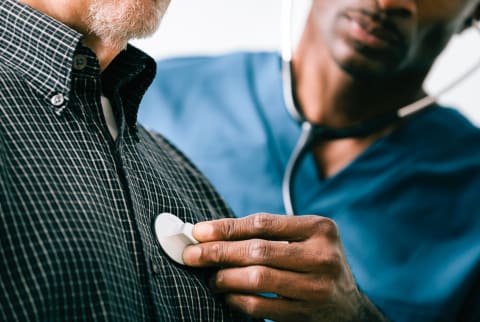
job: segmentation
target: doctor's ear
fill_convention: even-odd
[[[476,8],[476,9],[473,14],[471,24],[471,26],[475,27],[480,29],[480,3],[479,3]]]
[[[475,27],[479,29],[480,29],[480,4],[479,4],[476,9],[473,13],[469,18],[465,20],[464,27],[458,32],[461,32],[471,27]]]
[[[480,28],[480,4],[479,4],[476,9],[474,13],[474,19],[473,24],[475,24],[477,28]]]

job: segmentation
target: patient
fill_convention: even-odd
[[[233,310],[209,289],[207,276],[210,270],[194,270],[176,265],[162,252],[151,226],[159,212],[174,212],[184,220],[194,222],[229,216],[229,210],[208,182],[188,160],[164,139],[147,131],[137,124],[136,118],[139,102],[155,73],[155,61],[127,43],[131,38],[145,36],[155,31],[170,0],[143,1],[131,0],[0,0],[0,321],[37,322],[63,321],[76,322],[217,321],[249,321],[249,317]]]

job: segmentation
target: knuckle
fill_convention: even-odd
[[[237,222],[234,220],[224,220],[221,225],[220,228],[221,233],[222,237],[226,239],[226,240],[230,240],[234,238],[237,228],[236,226]]]
[[[316,221],[315,227],[317,232],[321,233],[331,240],[335,240],[339,239],[339,233],[337,225],[332,219],[324,217],[318,217]]]
[[[269,253],[270,253],[268,244],[266,241],[260,240],[256,239],[258,240],[252,240],[249,242],[248,249],[248,253],[249,257],[255,260],[263,260],[267,258],[268,258]]]
[[[322,271],[330,276],[335,278],[339,276],[341,274],[342,270],[342,256],[340,252],[336,250],[333,250],[326,253],[323,253],[319,258],[319,265],[321,265],[322,269]]]
[[[323,260],[324,264],[333,267],[339,267],[341,264],[341,256],[339,252],[337,251],[330,251],[325,257]]]
[[[216,243],[212,245],[211,245],[206,252],[202,252],[202,256],[208,257],[208,261],[215,263],[223,263],[225,260],[225,249],[221,243]]]
[[[264,268],[256,266],[258,267],[252,267],[248,270],[247,275],[248,284],[254,289],[261,289],[262,287],[268,279],[268,274],[267,272]]]
[[[253,216],[253,226],[256,230],[261,231],[268,231],[271,226],[272,228],[273,217],[270,215],[266,213],[258,213]]]

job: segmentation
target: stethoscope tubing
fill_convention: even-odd
[[[307,149],[306,148],[308,145],[312,135],[312,124],[308,122],[302,122],[302,131],[295,147],[290,157],[285,170],[283,178],[282,187],[282,192],[283,200],[285,211],[287,215],[294,215],[295,211],[292,198],[292,179],[303,153],[305,153]]]
[[[319,136],[331,140],[350,137],[359,137],[368,135],[388,126],[399,120],[412,116],[435,104],[440,96],[448,92],[468,78],[476,71],[480,68],[480,59],[478,62],[459,77],[440,90],[436,95],[429,95],[399,109],[395,112],[378,118],[373,119],[362,124],[345,128],[330,128],[319,125],[312,124],[305,119],[296,105],[293,93],[293,85],[291,65],[293,49],[292,30],[293,6],[293,0],[283,0],[282,16],[282,64],[283,94],[286,108],[288,112],[296,121],[300,123],[302,128],[301,133],[287,163],[284,173],[282,183],[282,195],[283,203],[286,215],[296,215],[293,197],[293,178],[300,163],[306,153]],[[473,21],[473,26],[480,34],[480,21]]]

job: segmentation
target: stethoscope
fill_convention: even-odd
[[[332,140],[350,137],[362,137],[377,131],[397,121],[411,116],[427,108],[437,101],[437,97],[447,92],[460,83],[480,67],[480,61],[474,66],[451,84],[443,89],[436,96],[429,95],[390,114],[372,119],[362,124],[344,128],[331,128],[308,122],[301,114],[294,101],[293,93],[291,68],[292,50],[292,37],[291,33],[293,0],[283,0],[283,35],[282,56],[283,64],[282,68],[283,86],[283,93],[287,110],[291,116],[301,124],[302,128],[301,134],[287,164],[282,183],[282,194],[286,215],[295,215],[295,210],[292,198],[292,179],[298,166],[306,152],[319,140]],[[152,228],[159,243],[170,259],[183,266],[183,251],[187,246],[199,243],[192,235],[193,224],[182,221],[179,217],[169,213],[162,213],[156,217]],[[473,25],[480,31],[480,23],[476,20]]]
[[[294,201],[292,197],[293,183],[292,179],[299,165],[303,158],[316,142],[348,138],[364,137],[378,131],[398,121],[412,116],[432,106],[437,101],[438,97],[449,91],[474,73],[480,66],[480,60],[471,68],[450,84],[442,89],[436,95],[428,95],[421,99],[403,107],[394,112],[367,121],[361,124],[343,128],[333,128],[327,127],[307,121],[301,113],[294,100],[292,72],[291,68],[293,48],[292,33],[293,7],[293,0],[283,0],[282,35],[282,63],[283,95],[287,111],[293,118],[301,124],[301,133],[285,168],[282,184],[282,195],[285,211],[287,215],[295,215],[295,209]],[[473,26],[480,32],[480,21],[473,21]]]

